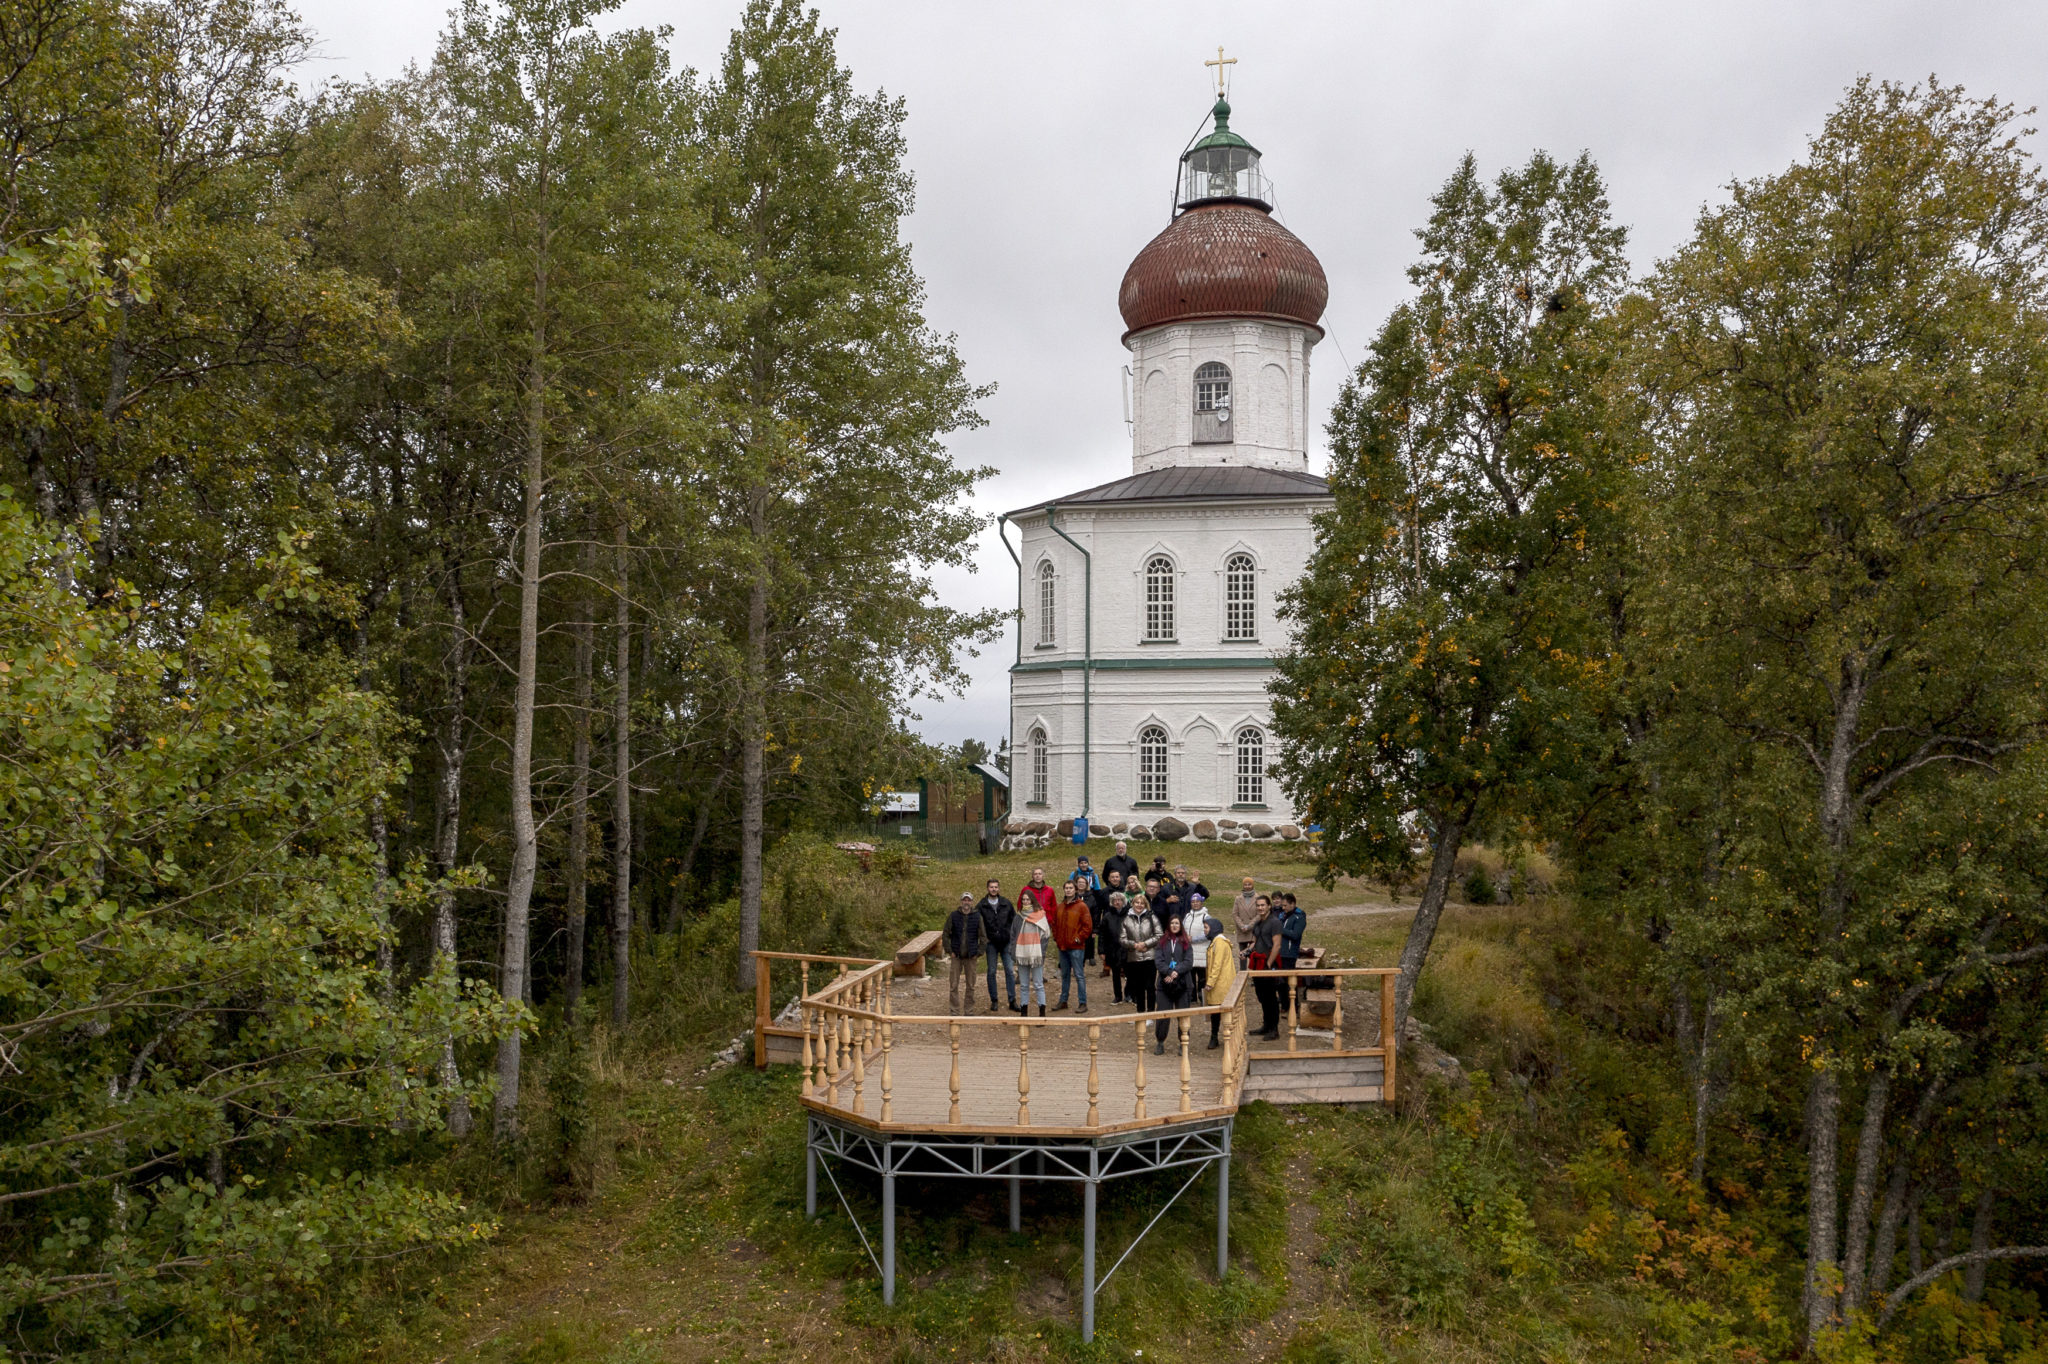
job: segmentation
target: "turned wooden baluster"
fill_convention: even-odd
[[[812,1010],[803,1007],[800,1011],[802,1038],[800,1084],[800,1093],[805,1099],[813,1096]]]
[[[1087,1123],[1089,1127],[1096,1127],[1099,1123],[1098,1105],[1099,1087],[1098,1053],[1099,1025],[1091,1023],[1088,1030],[1090,1063],[1088,1081],[1088,1112]]]
[[[1291,1053],[1296,1051],[1300,1025],[1299,1008],[1300,991],[1296,988],[1300,978],[1290,975],[1284,978],[1288,992],[1288,1019],[1289,1025],[1287,1050]]]
[[[1220,1102],[1227,1107],[1236,1105],[1235,1092],[1234,1059],[1236,1045],[1234,1012],[1226,1011],[1220,1015],[1223,1046],[1220,1061]]]
[[[1146,1116],[1146,1082],[1145,1061],[1146,1023],[1141,1019],[1136,1023],[1137,1055],[1135,1078],[1135,1100],[1134,1119],[1143,1120]]]
[[[1186,1113],[1191,1111],[1191,1073],[1189,1051],[1189,1034],[1188,1019],[1184,1017],[1179,1021],[1180,1061],[1180,1101],[1179,1112]]]
[[[836,1106],[840,1101],[840,1093],[846,1081],[848,1072],[848,1054],[850,1038],[850,1021],[845,1014],[835,1014],[835,1066],[832,1085],[832,1101]]]
[[[810,963],[808,959],[800,960],[800,997],[805,999],[809,997],[808,974]]]
[[[948,1025],[951,1056],[951,1068],[949,1082],[949,1124],[960,1123],[960,1082],[959,1059],[960,1025],[956,1021]]]
[[[865,1072],[865,1049],[861,1032],[865,1022],[856,1022],[854,1033],[853,1064],[853,1095],[851,1111],[858,1114],[863,1112],[863,1092]]]
[[[1018,1126],[1030,1126],[1029,1098],[1030,1090],[1030,1079],[1028,1065],[1028,1050],[1030,1029],[1028,1025],[1020,1025],[1020,1066],[1018,1082],[1019,1105]]]
[[[1344,1026],[1342,996],[1344,977],[1340,975],[1333,977],[1334,990],[1332,1050],[1342,1050],[1344,1046],[1343,1037]]]
[[[812,1081],[811,1093],[814,1098],[825,1099],[828,1070],[828,1044],[825,1030],[828,1019],[823,1010],[815,1007],[809,1011],[810,1027],[816,1034],[816,1044],[813,1050],[815,1070]],[[807,1045],[811,1032],[807,1030]]]
[[[892,1117],[892,1084],[891,1051],[893,1024],[885,1019],[880,1025],[882,1066],[881,1083],[881,1121],[888,1123]]]

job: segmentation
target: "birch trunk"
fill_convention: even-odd
[[[1856,1165],[1846,1212],[1841,1313],[1845,1319],[1859,1309],[1865,1298],[1868,1276],[1872,1217],[1885,1142],[1884,1133],[1890,1094],[1891,1076],[1881,1068],[1871,1076],[1859,1132]]]
[[[437,875],[445,879],[453,873],[459,853],[462,778],[466,752],[466,686],[469,663],[469,644],[464,595],[459,569],[451,563],[444,574],[450,621],[450,642],[446,668],[447,702],[438,743],[440,762],[436,795],[435,860]],[[444,884],[435,897],[431,937],[434,970],[459,980],[455,891]],[[459,1139],[469,1136],[473,1120],[462,1085],[452,1035],[444,1038],[439,1066],[441,1087],[446,1095],[448,1130]]]
[[[1839,1288],[1837,1264],[1838,1200],[1839,1082],[1832,1065],[1824,1060],[1809,1085],[1806,1117],[1809,1171],[1807,1260],[1802,1288],[1802,1307],[1809,1344],[1833,1325]]]
[[[742,778],[740,907],[741,915],[735,983],[742,992],[754,988],[753,952],[759,948],[763,871],[762,867],[765,799],[766,663],[767,609],[769,578],[766,538],[765,489],[756,489],[751,497],[750,517],[756,555],[750,591],[743,668],[741,715]]]
[[[615,611],[616,648],[614,710],[614,860],[612,912],[612,1022],[615,1029],[623,1029],[628,1019],[630,982],[632,830],[630,714],[631,636],[627,527],[623,517],[617,525],[615,545],[616,594]]]
[[[582,1000],[586,931],[591,755],[591,708],[593,703],[594,603],[587,585],[595,574],[594,554],[587,541],[583,553],[583,590],[574,631],[573,656],[574,682],[571,755],[572,777],[565,875],[566,958],[565,971],[565,1013],[573,1021]]]
[[[1396,1012],[1394,1037],[1402,1038],[1420,973],[1426,963],[1444,906],[1465,827],[1465,815],[1446,812],[1439,817],[1433,836],[1433,851],[1430,870],[1400,958],[1400,973],[1396,983]]]
[[[521,551],[520,611],[509,786],[513,847],[507,890],[500,990],[506,1000],[524,999],[528,951],[528,919],[537,866],[537,829],[532,799],[532,775],[544,489],[544,443],[545,271],[536,274],[536,313],[527,418]],[[514,1028],[500,1043],[497,1060],[498,1080],[494,1127],[500,1141],[517,1137],[522,1031]]]

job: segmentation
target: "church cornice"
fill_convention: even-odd
[[[1166,655],[1136,658],[1096,658],[1091,665],[1083,659],[1037,660],[1015,664],[1010,670],[1013,674],[1076,670],[1092,666],[1093,671],[1150,670],[1272,669],[1276,667],[1275,657],[1270,654],[1239,656],[1178,656]]]

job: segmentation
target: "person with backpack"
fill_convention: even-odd
[[[1100,888],[1101,882],[1091,865],[1088,856],[1084,854],[1077,856],[1075,869],[1071,879],[1086,893]]]
[[[1087,1014],[1086,983],[1086,950],[1093,937],[1093,918],[1083,888],[1078,880],[1067,884],[1062,904],[1054,913],[1052,920],[1053,940],[1059,952],[1060,998],[1055,1011],[1067,1010],[1070,984],[1078,980],[1078,1013]]]
[[[1102,911],[1096,917],[1096,954],[1102,957],[1102,970],[1110,979],[1110,998],[1116,1005],[1124,1002],[1124,910],[1129,902],[1119,884],[1111,888]],[[1110,882],[1119,881],[1116,872],[1110,872]]]
[[[997,973],[999,967],[1003,970],[1009,1006],[1013,1012],[1021,1012],[1017,1004],[1017,966],[1013,943],[1017,922],[1015,906],[1000,894],[1000,882],[992,878],[987,882],[986,895],[975,907],[981,920],[990,1014],[998,1012]]]
[[[1091,897],[1091,914],[1096,927],[1095,956],[1101,963],[1101,974],[1111,980],[1114,1002],[1122,1002],[1121,951],[1118,937],[1124,906],[1128,903],[1126,889],[1121,871],[1112,870],[1105,873],[1105,886]],[[1115,923],[1111,923],[1112,901],[1115,901]]]
[[[1156,977],[1154,953],[1162,930],[1159,919],[1147,900],[1141,896],[1130,905],[1121,929],[1126,998],[1139,1014],[1149,1012],[1156,1008]]]
[[[1167,1009],[1186,1008],[1192,993],[1192,947],[1181,917],[1177,914],[1169,917],[1168,926],[1158,939],[1153,954],[1161,1005]],[[1185,1020],[1170,1020],[1163,1018],[1156,1023],[1155,1053],[1163,1054],[1170,1021],[1179,1021],[1185,1031]]]
[[[962,892],[958,905],[948,916],[943,937],[948,965],[949,1013],[956,1016],[965,1014],[973,1002],[972,975],[984,950],[982,923],[971,892]]]
[[[1282,898],[1285,903],[1280,932],[1280,959],[1284,969],[1293,969],[1297,960],[1302,955],[1302,941],[1306,927],[1306,914],[1299,906],[1296,896],[1291,892],[1284,892]]]
[[[1045,911],[1035,897],[1025,897],[1014,950],[1020,975],[1022,1004],[1016,1012],[1028,1016],[1035,993],[1040,1018],[1046,1016],[1045,966],[1046,944],[1051,937],[1051,926]]]
[[[1205,972],[1205,990],[1203,1002],[1219,1010],[1210,1016],[1211,1028],[1209,1049],[1215,1049],[1220,1045],[1218,1036],[1222,1015],[1220,1006],[1224,1003],[1238,970],[1236,948],[1220,921],[1211,916],[1209,923],[1211,927]]]
[[[1191,986],[1191,998],[1199,1002],[1204,996],[1206,963],[1212,919],[1205,910],[1201,895],[1193,895],[1182,924],[1192,947]]]
[[[1283,892],[1281,898],[1284,904],[1274,906],[1279,921],[1276,942],[1279,969],[1295,970],[1302,951],[1302,939],[1306,926],[1306,917],[1292,892]],[[1283,987],[1283,1003],[1291,1018],[1303,978],[1291,976],[1279,982]]]

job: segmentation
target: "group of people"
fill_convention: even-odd
[[[1094,962],[1110,982],[1114,1004],[1129,1003],[1139,1013],[1220,1004],[1241,966],[1257,970],[1295,968],[1307,919],[1291,892],[1272,896],[1257,892],[1252,877],[1244,876],[1227,924],[1209,910],[1209,889],[1185,866],[1168,869],[1162,856],[1144,874],[1121,841],[1098,875],[1084,854],[1057,891],[1038,867],[1012,902],[992,877],[982,899],[964,891],[945,925],[944,946],[949,965],[949,1009],[955,1016],[972,1010],[977,962],[985,978],[989,1013],[999,1012],[998,974],[1011,1012],[1027,1016],[1035,1001],[1040,1017],[1076,1004],[1076,1013],[1088,1013],[1088,968]],[[1261,1037],[1275,1038],[1289,986],[1285,978],[1259,978],[1253,983],[1261,1009]],[[1048,1007],[1048,966],[1057,953],[1059,1000]],[[1156,1050],[1163,1052],[1170,1020],[1156,1023]],[[1220,1013],[1211,1015],[1209,1047],[1219,1046]]]

